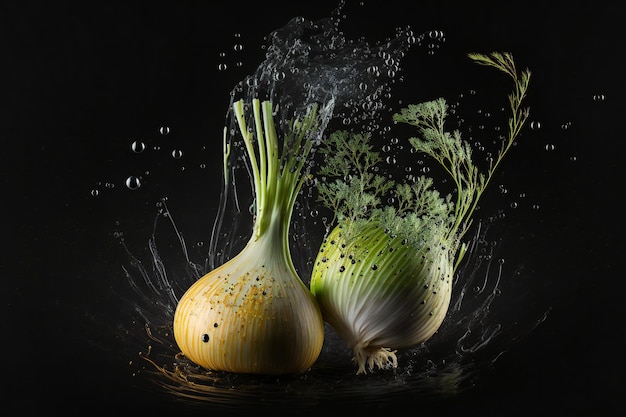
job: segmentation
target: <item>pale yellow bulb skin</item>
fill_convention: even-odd
[[[301,373],[306,371],[315,363],[322,349],[324,329],[321,313],[315,299],[293,270],[291,263],[273,258],[283,256],[280,251],[266,250],[266,245],[250,244],[237,256],[198,280],[190,287],[180,300],[174,316],[174,334],[176,342],[184,355],[193,362],[207,369],[243,373],[275,375]]]

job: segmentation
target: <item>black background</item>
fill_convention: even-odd
[[[171,415],[177,407],[165,396],[142,390],[105,340],[113,333],[121,314],[106,295],[123,287],[120,249],[112,234],[122,227],[130,244],[139,248],[150,234],[156,200],[167,195],[171,209],[182,214],[178,225],[189,241],[208,240],[219,189],[221,131],[231,88],[263,60],[263,37],[297,15],[315,19],[329,16],[336,2],[217,2],[201,1],[130,2],[4,1],[0,5],[0,122],[2,254],[0,258],[3,317],[4,407],[13,415],[28,415],[49,410],[69,415],[91,412],[153,412],[157,415]],[[504,179],[512,190],[524,191],[541,210],[513,211],[502,228],[505,258],[525,265],[536,280],[528,303],[551,307],[548,319],[499,359],[478,387],[456,398],[428,406],[428,415],[547,415],[558,411],[572,415],[614,415],[624,408],[623,321],[621,217],[624,186],[621,168],[624,67],[619,1],[588,2],[412,2],[367,0],[361,5],[348,1],[346,35],[376,40],[393,35],[395,27],[411,25],[416,33],[439,29],[446,33],[445,53],[461,56],[470,51],[508,50],[534,73],[529,99],[534,119],[543,125],[508,160]],[[420,87],[423,95],[452,93],[480,85],[473,70],[441,67],[441,62],[418,53],[406,58],[404,91]],[[128,146],[137,138],[162,147],[160,156],[133,155]],[[176,140],[185,151],[184,163],[167,158],[172,146],[157,131],[163,124],[172,127],[167,140]],[[406,416],[420,413],[419,400],[407,396],[398,406]],[[129,175],[139,175],[150,170],[140,190],[129,191],[123,183]],[[484,204],[507,206],[495,188]],[[242,52],[232,50],[236,42],[245,45]],[[555,151],[545,152],[545,144],[555,144]],[[567,135],[560,127],[571,121]]]

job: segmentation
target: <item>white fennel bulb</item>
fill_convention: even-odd
[[[234,102],[233,109],[252,167],[256,210],[252,235],[243,250],[233,258],[199,279],[187,290],[178,303],[174,318],[174,337],[184,356],[206,369],[255,374],[281,374],[300,373],[309,369],[317,359],[322,349],[324,329],[321,313],[316,300],[295,271],[289,249],[288,232],[295,199],[304,181],[303,170],[319,120],[316,105],[309,108],[308,113],[288,123],[281,151],[272,113],[272,102],[255,99],[251,104],[254,129],[249,129],[243,101]],[[225,140],[225,155],[230,152]]]
[[[426,154],[438,162],[450,176],[456,189],[454,193],[444,197],[434,188],[432,178],[421,176],[412,182],[398,183],[378,173],[377,166],[381,156],[370,145],[371,134],[357,134],[346,131],[333,132],[321,150],[327,156],[320,171],[319,198],[327,207],[334,210],[334,224],[320,248],[314,265],[310,286],[318,301],[324,318],[353,351],[358,374],[366,373],[368,369],[397,367],[396,351],[414,347],[426,341],[438,330],[445,319],[450,304],[455,272],[466,251],[463,237],[470,226],[474,210],[494,171],[519,134],[529,114],[528,109],[520,107],[530,80],[530,71],[517,72],[511,54],[493,53],[489,55],[469,54],[475,62],[496,68],[513,78],[515,88],[509,98],[511,114],[508,125],[508,136],[484,173],[473,163],[470,145],[462,139],[459,131],[448,132],[444,127],[448,106],[443,98],[410,106],[393,115],[394,121],[414,126],[418,129],[419,137],[410,138],[409,142],[418,153]],[[382,204],[383,198],[396,202],[386,206]]]

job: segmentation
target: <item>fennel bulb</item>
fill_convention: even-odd
[[[414,149],[435,159],[453,179],[457,192],[443,197],[434,187],[432,178],[421,176],[411,183],[398,183],[377,173],[376,166],[381,157],[370,145],[371,135],[341,131],[333,132],[321,150],[326,156],[325,163],[320,170],[319,198],[329,208],[334,210],[335,224],[321,246],[314,264],[310,286],[320,305],[324,318],[353,351],[358,374],[366,373],[366,369],[397,367],[396,351],[416,346],[427,340],[438,330],[445,318],[450,304],[454,274],[466,250],[463,238],[471,224],[471,216],[494,171],[519,134],[529,114],[529,110],[520,108],[531,76],[527,69],[518,74],[510,54],[493,53],[489,55],[473,54],[468,55],[477,63],[494,67],[513,78],[515,87],[509,98],[511,113],[508,132],[495,160],[490,160],[487,172],[481,172],[473,162],[470,145],[462,139],[460,131],[447,132],[444,125],[448,107],[444,98],[409,106],[393,116],[394,121],[417,127],[420,136],[408,139]],[[381,203],[383,197],[392,197],[395,203],[385,206]]]
[[[255,129],[248,129],[243,100],[233,103],[233,111],[249,157],[253,179],[256,211],[252,235],[243,250],[230,260],[199,279],[187,290],[178,303],[174,318],[174,334],[176,342],[184,355],[193,362],[207,369],[256,374],[284,374],[305,372],[318,359],[323,343],[324,327],[320,309],[314,297],[298,276],[291,258],[288,241],[289,225],[296,197],[304,181],[303,169],[306,158],[312,147],[312,132],[317,128],[318,118],[316,106],[310,107],[307,114],[286,124],[282,153],[279,149],[279,141],[272,114],[272,102],[255,100],[251,102]],[[225,167],[231,146],[224,139]]]

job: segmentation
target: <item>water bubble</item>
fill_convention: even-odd
[[[374,65],[371,65],[367,68],[367,72],[372,75],[378,75],[378,66]]]
[[[141,141],[133,141],[131,145],[131,150],[136,153],[140,153],[144,151],[146,147],[144,143]]]
[[[170,131],[170,127],[166,126],[161,126],[159,129],[159,133],[164,136],[169,135]]]
[[[183,155],[183,151],[178,149],[174,149],[171,154],[173,158],[178,159],[180,159]]]
[[[597,94],[593,95],[593,100],[597,102],[600,102],[605,101],[606,98],[605,94]]]
[[[135,190],[139,188],[141,186],[141,182],[139,178],[135,176],[129,176],[126,180],[126,184],[127,188],[131,190]]]
[[[556,149],[554,148],[556,148],[554,144],[546,144],[545,146],[545,150],[548,151],[552,151]]]

